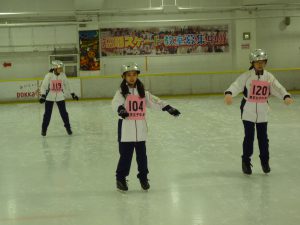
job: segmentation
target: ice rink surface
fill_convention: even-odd
[[[222,96],[174,98],[166,100],[183,113],[180,118],[173,118],[168,113],[148,110],[148,120],[149,134],[147,144],[151,189],[147,192],[142,192],[137,177],[137,167],[133,159],[129,181],[129,191],[125,194],[116,191],[115,182],[115,171],[118,159],[117,132],[117,116],[112,112],[110,101],[90,101],[66,102],[74,134],[68,137],[55,105],[51,121],[46,138],[39,134],[45,106],[37,103],[0,105],[0,145],[0,225],[300,225],[300,97],[295,95],[296,104],[287,107],[280,100],[272,98],[270,102],[269,132],[270,146],[270,165],[272,170],[269,175],[263,174],[259,163],[257,142],[255,142],[253,161],[253,174],[249,176],[242,175],[241,162],[243,131],[239,108],[240,97],[235,98],[233,106],[225,106]]]

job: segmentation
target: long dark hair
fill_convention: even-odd
[[[138,93],[141,98],[144,98],[145,96],[145,89],[143,84],[138,78],[136,82],[136,88],[137,86]],[[121,94],[122,94],[125,99],[126,97],[129,93],[129,89],[127,83],[125,79],[124,78],[120,86],[121,90]]]
[[[249,70],[252,70],[254,67],[254,63],[252,61],[250,68],[249,66]]]
[[[55,72],[54,73],[55,75],[59,75],[61,73],[57,73],[57,70],[53,68],[48,71],[51,73]]]

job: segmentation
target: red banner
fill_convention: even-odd
[[[155,55],[178,54],[188,54],[211,53],[229,52],[228,35],[228,25],[222,25],[216,26],[196,26],[178,27],[156,28],[141,28],[137,29],[131,28],[108,28],[100,30],[101,52],[101,56],[139,55]]]

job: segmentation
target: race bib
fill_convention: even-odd
[[[250,91],[248,99],[249,102],[263,103],[267,102],[270,91],[270,83],[266,81],[252,80],[251,85]]]
[[[129,114],[129,117],[126,117],[130,120],[143,120],[145,119],[146,109],[146,103],[145,98],[140,98],[139,96],[135,95],[128,95],[126,98],[126,110]]]
[[[62,80],[51,80],[50,87],[50,91],[55,92],[61,92],[62,90]]]

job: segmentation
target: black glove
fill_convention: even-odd
[[[76,95],[74,94],[76,93],[71,93],[71,95],[73,99],[78,101],[79,99],[80,98]]]
[[[118,115],[124,119],[129,116],[129,114],[126,110],[122,104],[120,107],[119,105],[118,111]]]
[[[46,100],[46,95],[41,95],[41,99],[40,97],[39,101],[41,104],[45,102]]]
[[[174,108],[169,105],[166,106],[161,110],[166,111],[170,114],[176,117],[180,115],[181,114],[178,110]]]

